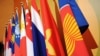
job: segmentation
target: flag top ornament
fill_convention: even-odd
[[[81,55],[85,56],[89,56],[87,50],[86,45],[85,47],[84,41],[81,34],[77,23],[71,10],[71,9],[70,5],[69,5],[67,0],[59,0],[60,11],[61,19],[63,26],[64,37],[66,45],[66,48],[68,56],[83,56]],[[79,50],[80,48],[81,50],[82,51]]]

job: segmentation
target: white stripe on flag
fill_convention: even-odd
[[[39,15],[37,11],[31,6],[31,13],[32,21],[40,32],[42,32],[40,33],[44,36],[43,26]]]

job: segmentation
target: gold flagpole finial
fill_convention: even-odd
[[[23,6],[25,4],[22,2],[19,3]]]

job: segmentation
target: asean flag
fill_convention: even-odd
[[[71,7],[72,11],[74,15],[78,25],[82,35],[83,35],[83,38],[86,45],[88,49],[89,55],[92,56],[93,56],[91,48],[92,49],[98,48],[97,47],[97,45],[94,39],[93,38],[93,37],[88,27],[89,27],[89,25],[87,21],[86,22],[87,17],[86,19],[83,14],[82,13],[82,12],[79,7],[76,1],[77,0],[70,0],[69,3]]]
[[[41,9],[41,13],[43,22],[45,37],[46,47],[47,51],[47,55],[50,56],[65,56],[64,50],[62,46],[62,42],[61,42],[58,30],[57,26],[52,15],[50,11],[49,4],[48,6],[47,0],[40,0]]]
[[[77,23],[71,10],[71,9],[70,5],[69,5],[67,0],[59,0],[60,11],[61,19],[63,27],[64,37],[66,45],[66,48],[68,56],[89,56],[86,46],[83,39],[79,28]]]

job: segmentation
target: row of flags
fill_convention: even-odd
[[[31,0],[31,2],[30,9],[29,9],[27,1],[23,4],[22,2],[21,7],[21,13],[19,18],[19,14],[17,9],[16,8],[15,14],[12,18],[8,24],[6,28],[5,35],[5,56],[93,56],[91,49],[97,48],[97,46],[95,42],[91,36],[85,34],[88,33],[90,34],[89,31],[88,27],[89,25],[82,13],[77,4],[75,0],[58,0],[58,5],[59,3],[58,7],[57,4],[55,0],[53,0],[55,8],[55,12],[57,20],[57,24],[55,23],[54,18],[50,10],[47,0],[40,0],[40,4],[41,10],[40,8],[41,13],[38,12],[38,8],[35,0]],[[89,45],[91,43],[87,44],[86,41],[88,40],[90,40],[86,38],[90,38],[93,44]],[[59,10],[58,8],[59,5]],[[92,46],[94,47],[89,47]]]

